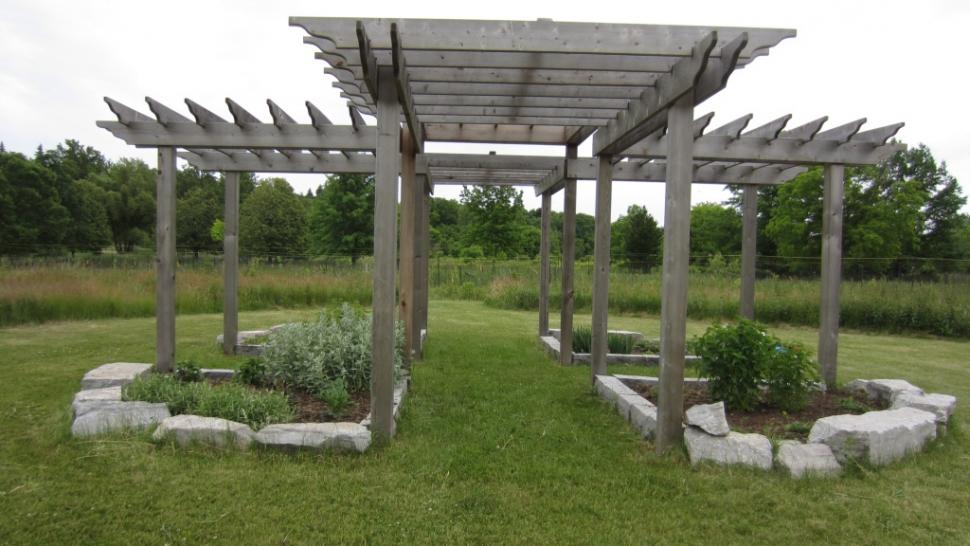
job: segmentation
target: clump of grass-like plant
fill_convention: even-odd
[[[186,414],[221,418],[246,424],[255,430],[270,424],[293,421],[294,412],[285,393],[255,390],[242,384],[228,383],[214,386],[206,382],[186,382],[168,374],[151,374],[145,377],[139,378],[123,388],[123,399],[127,400],[165,403],[173,415]]]

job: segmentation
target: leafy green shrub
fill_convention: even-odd
[[[262,361],[257,358],[249,358],[242,363],[234,376],[237,381],[244,384],[253,385],[261,385],[265,383],[266,368]]]
[[[175,368],[174,373],[175,378],[182,382],[199,382],[202,378],[202,371],[200,366],[193,360],[184,360],[178,362]]]
[[[814,387],[819,380],[817,368],[802,345],[797,343],[777,343],[765,367],[765,382],[768,388],[767,392],[768,402],[772,405],[786,411],[794,411],[804,407]]]
[[[760,400],[760,388],[764,375],[764,365],[776,345],[761,327],[751,321],[743,320],[734,325],[713,325],[697,341],[697,353],[701,358],[698,366],[700,375],[709,378],[709,388],[713,398],[724,401],[729,407],[744,411],[751,410]]]
[[[271,383],[316,394],[335,380],[343,380],[348,392],[360,392],[369,388],[372,364],[371,316],[344,304],[338,313],[322,312],[316,321],[286,325],[271,335],[260,358],[265,367],[265,379]],[[399,370],[403,362],[403,331],[399,322],[395,335],[395,370]]]
[[[338,416],[342,415],[351,402],[351,397],[342,378],[331,382],[321,389],[318,396],[330,409],[334,414]]]
[[[241,384],[229,383],[213,386],[205,382],[182,382],[173,376],[166,374],[152,374],[135,380],[123,388],[123,399],[160,403],[166,403],[172,415],[187,414],[228,419],[234,421],[244,423],[257,430],[269,424],[290,422],[294,414],[287,397],[282,393],[267,391],[257,391]]]
[[[787,411],[797,410],[804,406],[818,378],[816,367],[801,344],[785,344],[773,336],[769,336],[763,327],[751,321],[742,320],[734,325],[714,325],[692,344],[697,355],[701,357],[698,367],[700,375],[709,378],[709,388],[713,397],[726,403],[729,407],[743,411],[752,410],[762,399],[762,387],[766,388],[766,402]]]

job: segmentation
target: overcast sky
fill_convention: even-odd
[[[299,120],[307,119],[302,101],[311,100],[337,123],[349,123],[344,102],[323,71],[325,62],[313,59],[315,48],[302,44],[304,30],[288,26],[288,16],[396,17],[581,21],[795,28],[799,33],[732,76],[726,89],[697,108],[697,115],[716,111],[712,127],[753,112],[751,128],[791,112],[791,127],[827,114],[832,126],[866,116],[870,128],[904,120],[906,125],[897,137],[910,144],[924,142],[965,186],[970,178],[970,138],[963,33],[970,29],[970,1],[821,1],[802,2],[725,0],[702,2],[559,1],[415,2],[285,2],[227,1],[103,2],[4,0],[0,16],[0,138],[9,150],[31,154],[38,144],[49,148],[70,137],[97,148],[110,158],[137,157],[154,164],[153,151],[133,149],[95,126],[95,119],[114,119],[101,98],[106,95],[148,113],[143,97],[147,95],[185,112],[185,96],[229,117],[224,101],[227,95],[266,120],[265,99],[270,97]],[[659,221],[663,215],[663,192],[661,184],[617,183],[614,188],[613,218],[633,204],[645,205]],[[431,144],[428,151],[485,152],[562,155],[562,148]],[[728,194],[719,186],[694,185],[693,202],[722,201]],[[579,182],[578,210],[591,214],[594,209],[593,182]],[[322,176],[287,176],[300,192],[322,183]],[[436,195],[456,198],[461,188],[438,187]],[[526,190],[526,207],[537,208],[538,200]],[[588,142],[579,154],[590,155]],[[553,201],[561,211],[561,195]]]

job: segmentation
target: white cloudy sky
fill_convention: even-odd
[[[95,147],[113,159],[132,155],[153,162],[152,151],[130,148],[93,125],[95,120],[112,118],[101,98],[106,95],[147,112],[142,98],[147,95],[181,109],[187,96],[213,109],[223,109],[226,95],[265,117],[265,98],[272,98],[292,114],[304,117],[303,100],[312,100],[338,123],[349,123],[344,103],[323,73],[324,63],[313,59],[314,48],[302,44],[303,30],[287,26],[289,15],[500,19],[582,21],[796,28],[799,33],[733,76],[726,90],[698,107],[697,114],[715,111],[714,125],[754,112],[752,127],[788,113],[794,114],[792,126],[825,115],[835,124],[866,116],[873,127],[904,120],[907,125],[898,136],[908,143],[925,142],[965,185],[970,178],[970,138],[963,34],[970,26],[970,1],[771,1],[639,2],[604,0],[586,1],[389,2],[381,0],[365,2],[168,1],[163,2],[3,0],[0,12],[0,140],[10,149],[30,154],[39,143],[49,148],[69,137]],[[614,187],[614,218],[632,204],[644,204],[660,220],[664,209],[662,185],[619,183]],[[561,148],[438,145],[429,145],[429,151],[502,151],[511,153],[562,154]],[[722,200],[727,194],[717,186],[694,186],[694,202]],[[579,212],[593,213],[593,183],[579,182]],[[322,179],[305,175],[288,177],[301,190],[318,185]],[[438,188],[437,195],[457,198],[458,188]],[[537,207],[538,201],[526,191],[526,206]],[[580,154],[589,155],[588,143]]]

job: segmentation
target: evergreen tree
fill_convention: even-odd
[[[361,256],[371,254],[373,247],[374,181],[373,176],[338,174],[328,178],[325,184],[317,190],[316,197],[311,197],[312,203],[310,218],[310,237],[311,249],[314,254],[347,255],[354,264]]]
[[[241,206],[240,217],[240,245],[242,250],[248,254],[269,256],[271,260],[280,255],[303,255],[307,249],[308,224],[306,207],[301,197],[295,194],[292,188],[285,179],[279,178],[262,179]]]

